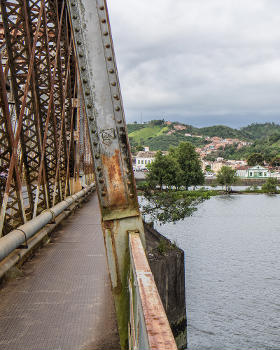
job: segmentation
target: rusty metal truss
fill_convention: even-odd
[[[109,19],[106,0],[0,0],[0,199],[1,203],[0,222],[0,236],[7,235],[3,240],[18,236],[16,231],[26,234],[25,227],[49,215],[58,207],[68,207],[66,197],[78,191],[83,192],[93,188],[95,182],[99,199],[108,265],[116,309],[121,348],[141,349],[143,344],[149,349],[177,349],[145,257],[145,242],[143,222],[139,210],[131,157]],[[81,186],[92,185],[81,191]],[[138,305],[132,311],[132,302]]]
[[[81,186],[93,181],[93,158],[91,152],[85,108],[76,57],[70,21],[65,0],[0,0],[0,139],[0,199],[1,203],[0,224],[0,236],[5,234],[61,201],[67,196],[79,190]]]

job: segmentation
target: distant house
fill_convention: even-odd
[[[149,149],[148,147],[144,147],[145,151],[139,151],[135,157],[135,161],[134,166],[133,165],[134,170],[139,171],[147,169],[147,165],[152,163],[155,159],[156,153],[158,152],[154,151],[149,151]],[[167,155],[169,153],[165,151],[161,151],[163,155]]]
[[[247,166],[240,166],[236,168],[236,176],[244,178],[247,178],[248,176],[248,169],[251,167]]]
[[[150,164],[154,161],[156,153],[157,152],[151,151],[139,151],[135,158],[135,170],[142,170],[146,169],[148,164]]]
[[[243,178],[264,179],[270,177],[271,177],[271,175],[270,171],[266,168],[262,166],[258,165],[257,165],[253,167],[245,166],[238,167],[236,170],[236,175]]]
[[[271,176],[271,175],[270,171],[266,168],[259,165],[257,165],[248,169],[248,178],[266,178]]]

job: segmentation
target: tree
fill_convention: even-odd
[[[276,157],[275,157],[272,159],[270,165],[271,163],[271,166],[275,167],[279,167],[280,165],[280,157],[278,156]]]
[[[172,222],[174,223],[180,220],[183,220],[184,218],[193,214],[193,212],[197,210],[197,205],[210,198],[209,192],[201,189],[196,191],[154,191],[156,192],[150,191],[146,188],[144,191],[144,195],[147,200],[141,204],[141,211],[143,215],[147,215],[150,221],[157,221],[161,223]]]
[[[264,158],[262,154],[260,153],[254,153],[252,154],[248,157],[247,162],[249,166],[262,165],[264,164]]]
[[[266,182],[262,187],[262,189],[265,193],[269,193],[272,194],[277,193],[277,187],[278,183],[276,178],[268,178]]]
[[[230,192],[231,188],[231,185],[236,182],[237,178],[235,172],[235,170],[227,166],[223,166],[219,171],[217,175],[217,182],[221,185],[226,187],[226,192]]]
[[[149,187],[154,188],[158,185],[162,190],[163,185],[169,186],[176,186],[176,189],[180,184],[180,176],[181,172],[178,164],[175,159],[169,156],[165,156],[159,151],[156,155],[154,162],[148,165],[149,172],[146,178]]]
[[[170,148],[170,156],[174,158],[178,162],[181,172],[181,179],[182,183],[187,189],[191,186],[195,186],[204,184],[204,177],[201,166],[201,163],[193,145],[188,142],[181,142],[177,148]]]

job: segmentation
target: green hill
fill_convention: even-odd
[[[259,139],[260,138],[269,136],[275,133],[276,132],[280,132],[280,126],[279,124],[271,123],[267,123],[259,124],[256,123],[249,125],[240,129],[240,132],[247,136],[249,138],[253,140]]]
[[[247,153],[260,152],[263,148],[263,152],[274,155],[280,153],[279,147],[280,131],[280,125],[274,123],[252,124],[240,129],[236,129],[221,125],[199,128],[177,122],[171,123],[167,123],[162,120],[152,120],[151,122],[143,124],[128,124],[128,134],[132,148],[139,146],[149,146],[151,150],[168,150],[170,146],[177,146],[182,141],[188,141],[197,147],[202,147],[210,141],[205,138],[209,137],[234,138],[254,142],[251,146],[238,150],[233,146],[226,147],[225,157],[234,157],[237,159],[246,156]]]
[[[221,125],[215,125],[217,126],[206,127],[198,129],[198,132],[202,135],[212,137],[217,136],[223,138],[236,138],[242,140],[247,140],[248,138],[246,134],[241,131],[240,130],[231,128],[227,126]]]

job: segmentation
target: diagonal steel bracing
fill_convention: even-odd
[[[89,144],[86,132],[80,141],[80,131],[74,129],[79,125],[77,109],[77,105],[85,106],[83,100],[78,102],[77,66],[68,12],[64,1],[52,0],[0,0],[0,52],[1,56],[0,77],[0,157],[0,196],[1,204],[0,237],[63,199],[81,188],[80,176],[86,176],[86,181],[92,180],[93,166],[91,151],[88,147],[82,147],[83,152],[82,157],[90,160],[83,166],[76,157],[75,148],[81,144]]]

